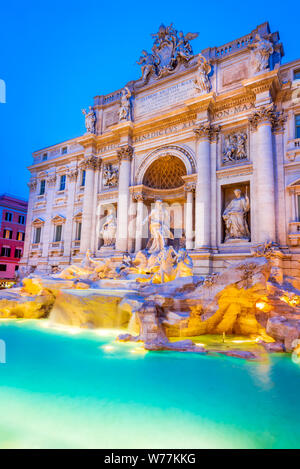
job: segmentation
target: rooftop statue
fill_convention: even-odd
[[[198,68],[196,77],[194,81],[194,86],[197,91],[201,93],[205,93],[210,91],[211,87],[210,78],[209,80],[208,74],[209,74],[211,70],[211,66],[205,57],[201,54],[199,54],[198,59]]]
[[[249,47],[251,50],[251,61],[253,65],[255,72],[260,72],[266,70],[269,66],[269,59],[270,55],[275,51],[272,44],[269,40],[262,38],[258,33],[255,37],[254,43],[249,45]]]
[[[130,101],[131,93],[128,87],[125,87],[122,91],[120,106],[119,115],[119,121],[126,121],[130,120],[131,117],[130,112],[130,106],[131,108]]]
[[[89,106],[89,111],[87,111],[84,109],[83,108],[82,112],[85,116],[85,124],[87,132],[88,133],[94,134],[95,132],[96,115],[92,107],[93,106]]]
[[[144,84],[149,80],[150,76],[161,78],[168,75],[174,71],[182,62],[186,67],[194,57],[192,48],[190,41],[198,37],[198,33],[189,33],[185,35],[182,31],[179,32],[173,28],[173,24],[166,27],[162,23],[157,33],[152,35],[154,42],[151,53],[143,50],[142,55],[137,63],[142,66],[142,83]]]

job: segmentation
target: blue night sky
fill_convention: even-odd
[[[173,22],[176,29],[186,32],[199,32],[199,37],[192,42],[195,54],[207,47],[219,46],[248,33],[259,24],[268,20],[272,31],[279,30],[285,52],[284,63],[299,58],[299,1],[291,0],[284,6],[281,1],[210,1],[153,0],[149,2],[134,0],[130,2],[93,0],[81,1],[76,0],[28,1],[1,2],[1,3],[0,60],[0,78],[5,80],[7,89],[7,104],[0,104],[0,152],[2,163],[0,178],[0,193],[7,192],[23,197],[28,197],[27,183],[30,175],[26,168],[32,162],[31,153],[36,150],[81,135],[84,131],[84,119],[80,110],[91,104],[95,95],[108,93],[123,86],[129,81],[140,77],[140,68],[136,63],[143,49],[150,50],[152,46],[151,33],[156,33],[161,23],[169,24]]]

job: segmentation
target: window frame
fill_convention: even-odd
[[[60,191],[65,191],[66,187],[66,174],[64,174],[60,176],[59,192]]]
[[[43,178],[40,182],[40,189],[39,194],[40,196],[45,194],[46,184],[46,180],[44,179]]]

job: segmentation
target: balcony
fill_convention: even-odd
[[[63,241],[58,241],[60,242],[51,242],[49,245],[49,255],[52,256],[61,256],[63,255],[64,245]]]
[[[30,253],[30,257],[41,257],[42,255],[42,243],[32,243],[31,246]]]
[[[291,246],[295,246],[300,245],[300,221],[296,221],[294,222],[290,222],[289,225],[289,232],[288,236],[289,242]]]
[[[80,248],[80,244],[82,242],[79,240],[75,240],[73,241],[72,242],[72,246],[75,250],[75,248]]]
[[[300,138],[295,138],[297,139],[289,140],[287,143],[287,148],[286,157],[289,161],[293,162],[296,158],[296,157],[300,155]]]

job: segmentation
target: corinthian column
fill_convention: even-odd
[[[186,245],[186,249],[193,249],[193,200],[194,196],[193,193],[195,189],[195,184],[193,183],[187,183],[185,187],[186,196],[185,219],[185,229]]]
[[[253,112],[249,119],[251,130],[255,132],[256,151],[253,157],[255,188],[256,224],[257,228],[255,241],[259,243],[263,243],[267,241],[276,241],[275,218],[275,191],[274,168],[274,163],[272,137],[272,127],[276,117],[273,105],[267,105],[260,108]]]
[[[131,170],[131,163],[133,152],[133,148],[129,145],[125,145],[118,148],[119,168],[119,175],[118,198],[117,221],[117,228],[116,249],[122,251],[128,251],[128,221],[129,199],[130,174]]]
[[[43,230],[42,243],[42,257],[44,258],[48,257],[49,245],[51,241],[52,227],[52,220],[51,218],[53,206],[53,199],[55,194],[56,176],[55,174],[50,174],[46,180],[46,194],[47,200],[46,207],[45,222]]]
[[[219,127],[214,127],[209,123],[205,123],[194,129],[197,139],[196,155],[197,159],[197,173],[196,196],[195,200],[196,204],[195,221],[195,248],[204,250],[205,251],[209,250],[211,245],[211,173],[210,150],[210,143],[214,137],[218,136]]]
[[[93,155],[88,155],[84,160],[82,164],[83,169],[86,171],[85,184],[83,201],[82,216],[82,226],[81,235],[80,252],[84,255],[88,249],[91,249],[92,241],[93,210],[94,204],[93,205],[94,197],[94,176],[95,170],[99,163],[99,159]]]
[[[27,215],[26,224],[25,235],[25,239],[23,253],[22,260],[24,264],[27,263],[29,254],[29,250],[31,242],[32,234],[31,235],[32,229],[32,212],[35,199],[36,195],[37,182],[36,178],[34,178],[28,183],[29,191],[30,189],[29,197]]]
[[[67,206],[66,217],[66,222],[64,236],[64,257],[70,257],[71,255],[72,240],[73,216],[74,208],[76,183],[78,172],[77,168],[73,169],[70,169],[67,174],[68,182],[67,188],[68,194]]]
[[[135,248],[135,252],[139,252],[142,248],[142,244],[143,224],[142,226],[143,220],[143,196],[140,192],[140,194],[135,194],[134,197],[137,202],[137,208],[136,223],[136,227]]]

